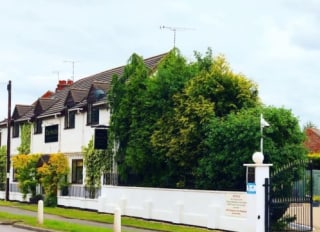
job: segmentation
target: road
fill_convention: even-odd
[[[0,231],[11,232],[29,232],[33,230],[29,230],[21,228],[14,227],[10,225],[0,225]]]

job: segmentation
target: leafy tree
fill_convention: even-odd
[[[33,198],[36,194],[36,186],[38,182],[37,168],[37,164],[40,157],[40,155],[30,155],[20,154],[13,157],[12,156],[13,166],[15,170],[17,179],[19,183],[19,187],[23,195],[24,200],[29,192]]]
[[[198,63],[191,65],[197,69],[196,75],[187,82],[182,92],[178,93],[173,96],[173,113],[162,117],[157,123],[157,129],[152,136],[152,142],[155,147],[163,150],[169,161],[174,163],[174,170],[177,172],[175,176],[176,180],[176,187],[194,187],[194,181],[198,160],[207,154],[207,147],[204,142],[206,137],[206,126],[213,117],[222,117],[227,115],[232,112],[236,112],[244,108],[248,108],[256,106],[260,104],[257,94],[257,88],[255,84],[240,74],[233,73],[224,58],[220,56],[212,59],[210,49],[206,57],[202,58],[197,54]]]
[[[93,139],[92,138],[89,142],[87,147],[83,147],[82,149],[84,156],[84,162],[86,169],[86,173],[85,184],[89,191],[89,195],[90,199],[95,197],[96,189],[100,187],[101,183],[101,175],[106,171],[109,169],[111,160],[108,154],[107,150],[98,150],[94,149]]]
[[[138,169],[142,162],[135,162],[134,160],[142,156],[141,151],[131,147],[136,145],[131,141],[137,139],[136,134],[139,129],[139,124],[142,120],[139,120],[140,106],[144,104],[143,97],[143,93],[146,89],[145,79],[147,78],[148,70],[144,64],[142,58],[135,54],[133,54],[129,60],[128,64],[125,68],[122,77],[114,76],[112,83],[112,89],[109,95],[109,101],[112,108],[111,129],[118,144],[117,156],[119,164],[119,171],[121,176],[125,176],[128,171],[129,166],[134,170]]]
[[[59,187],[60,186],[65,184],[66,178],[65,178],[68,173],[69,173],[69,169],[67,157],[63,154],[59,153],[55,154],[50,154],[48,162],[43,162],[43,165],[41,167],[37,168],[37,171],[40,177],[40,181],[44,189],[45,197],[45,205],[50,206],[56,206],[57,202],[57,191]]]
[[[150,139],[156,125],[156,121],[164,114],[169,114],[173,107],[169,107],[173,104],[172,96],[183,88],[186,79],[190,77],[190,73],[185,59],[180,54],[178,50],[172,50],[160,64],[156,72],[147,69],[143,62],[142,58],[134,54],[130,59],[122,77],[114,77],[112,83],[112,88],[109,94],[109,101],[112,109],[111,126],[111,133],[113,133],[118,144],[117,156],[118,160],[118,168],[122,182],[128,184],[151,186],[166,182],[165,173],[166,166],[161,155],[151,144]]]
[[[6,157],[7,151],[6,146],[1,146],[0,149],[0,190],[4,190],[5,189],[6,175]]]
[[[19,147],[17,149],[19,152],[19,154],[29,154],[30,152],[31,134],[31,124],[29,123],[23,123],[21,127],[21,143]]]
[[[245,163],[252,163],[252,154],[260,149],[260,114],[262,113],[271,126],[264,129],[264,151],[265,163],[272,163],[275,170],[284,165],[293,161],[306,159],[306,150],[303,144],[305,137],[299,126],[297,118],[293,116],[291,111],[283,108],[267,107],[259,108],[246,109],[236,113],[232,113],[223,118],[214,118],[208,126],[208,136],[205,141],[209,148],[209,155],[201,158],[197,172],[197,179],[196,183],[197,187],[207,189],[236,190],[245,190],[245,168],[239,169]]]
[[[317,127],[313,122],[309,121],[303,126],[304,131],[305,130],[308,128],[317,128]]]

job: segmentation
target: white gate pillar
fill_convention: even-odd
[[[269,178],[269,170],[272,164],[263,164],[263,154],[260,152],[255,152],[253,158],[254,164],[245,164],[247,171],[246,179],[247,189],[247,212],[248,220],[250,223],[250,232],[260,232],[265,230],[265,188],[264,186],[266,178]]]

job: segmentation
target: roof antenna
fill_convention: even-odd
[[[166,29],[170,30],[174,32],[174,36],[173,40],[174,48],[177,46],[175,46],[176,44],[176,32],[178,31],[193,30],[195,29],[191,28],[177,27],[170,27],[162,25],[161,27],[160,25],[160,29]]]
[[[74,73],[74,66],[75,62],[79,62],[78,61],[70,60],[66,60],[63,62],[72,63],[72,80],[74,83],[74,76],[75,78]]]
[[[59,82],[60,78],[60,72],[58,71],[53,71],[53,74],[57,74],[58,80]]]

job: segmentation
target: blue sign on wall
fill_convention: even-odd
[[[247,183],[247,194],[256,194],[256,184],[254,183]]]

